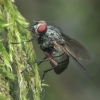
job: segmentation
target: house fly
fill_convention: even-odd
[[[67,67],[69,62],[69,59],[72,59],[75,63],[86,75],[90,76],[89,74],[84,67],[80,64],[78,60],[89,61],[91,58],[88,52],[85,48],[84,46],[83,46],[78,42],[65,34],[58,28],[52,25],[48,25],[45,20],[41,20],[39,21],[35,21],[34,24],[31,29],[29,29],[32,33],[37,34],[38,37],[36,38],[33,37],[31,40],[25,41],[26,42],[29,42],[35,39],[37,39],[37,41],[40,46],[41,50],[45,53],[46,57],[44,57],[44,58],[40,60],[36,60],[35,63],[40,64],[44,61],[48,61],[49,59],[51,66],[52,64],[52,67],[44,71],[42,78],[42,80],[43,80],[46,73],[51,70],[55,70],[53,71],[57,74],[61,74]],[[21,72],[23,73],[26,69],[30,67],[31,65],[27,67]],[[13,43],[12,41],[12,44],[20,44],[18,43]],[[20,42],[20,43],[24,43],[24,42]]]

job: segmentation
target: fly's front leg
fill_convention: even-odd
[[[28,42],[30,42],[38,38],[39,37],[35,36],[33,37],[29,40],[24,41],[20,42],[11,42],[11,44],[24,44]]]

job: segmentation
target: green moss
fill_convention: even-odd
[[[1,80],[0,87],[0,100],[2,97],[2,100],[33,100],[34,97],[34,100],[40,100],[41,85],[40,78],[38,71],[38,68],[36,64],[33,64],[32,68],[29,68],[28,71],[27,71],[22,74],[21,73],[22,70],[27,66],[32,63],[33,63],[36,58],[32,43],[27,43],[23,45],[21,44],[11,44],[11,42],[18,42],[27,40],[31,38],[30,32],[18,24],[20,24],[26,27],[28,27],[29,23],[28,24],[22,15],[21,15],[17,9],[17,8],[12,0],[2,0],[2,4],[0,1],[0,82]]]

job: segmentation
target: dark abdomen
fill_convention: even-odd
[[[58,74],[62,73],[67,67],[69,62],[69,58],[67,54],[63,51],[58,51],[60,52],[53,52],[52,55],[53,58],[58,64],[56,68],[54,68],[55,73]],[[56,66],[51,62],[50,62],[53,68],[54,67]]]

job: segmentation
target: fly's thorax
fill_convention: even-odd
[[[52,51],[53,49],[54,48],[52,42],[51,44],[51,39],[45,35],[43,35],[41,40],[42,40],[40,44],[40,48],[44,51]]]
[[[51,45],[49,41],[44,41],[44,42],[40,44],[43,49],[48,48],[52,48],[53,47],[52,43]]]
[[[64,44],[65,42],[61,35],[60,31],[57,30],[57,31],[54,29],[55,30],[51,29],[51,26],[47,26],[47,32],[46,30],[45,34],[42,34],[41,39],[42,39],[41,43],[41,47],[43,51],[44,50],[48,48],[49,49],[53,48],[52,49],[54,48],[57,53],[58,51],[57,50],[61,51],[59,47],[55,47],[52,43],[52,41],[55,41],[60,44]],[[52,25],[52,27],[53,27],[53,26]]]
[[[59,43],[60,44],[66,43],[65,42],[65,41],[62,36],[59,30],[56,28],[52,26],[47,26],[47,30],[45,34],[45,35],[53,41],[55,41]]]

